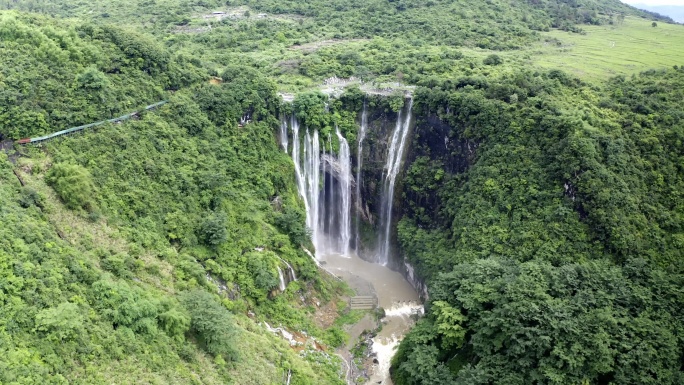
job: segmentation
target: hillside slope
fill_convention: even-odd
[[[315,264],[298,245],[306,240],[289,161],[273,141],[272,130],[278,105],[272,84],[248,69],[234,68],[239,78],[224,72],[222,85],[210,85],[206,71],[174,57],[162,47],[123,30],[54,21],[39,17],[5,13],[0,20],[3,94],[1,135],[11,138],[39,134],[114,114],[155,99],[168,98],[170,102],[162,108],[117,125],[108,124],[78,136],[59,139],[43,147],[21,147],[0,154],[0,382],[10,384],[33,383],[218,383],[253,384],[278,383],[290,373],[292,384],[338,383],[338,359],[314,346],[304,347],[302,356],[260,324],[264,321],[317,335],[321,341],[339,345],[339,329],[327,334],[312,320],[316,303],[330,301],[342,288],[318,275]],[[278,268],[287,269],[286,261],[295,268],[299,279],[280,292]],[[237,122],[246,113],[257,121],[239,128]],[[171,93],[180,80],[187,87]]]
[[[684,187],[684,121],[680,104],[684,72],[680,70],[651,71],[629,80],[617,77],[602,90],[594,89],[556,70],[542,75],[520,72],[514,80],[491,78],[474,86],[445,85],[417,91],[418,117],[412,161],[404,184],[405,213],[398,227],[404,255],[428,281],[430,294],[427,317],[407,336],[395,358],[393,377],[398,384],[525,384],[529,383],[650,384],[677,384],[683,382],[682,308],[684,209],[681,192]]]

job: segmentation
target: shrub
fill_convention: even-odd
[[[190,314],[190,331],[196,338],[202,348],[207,352],[215,356],[221,356],[226,360],[237,360],[238,353],[234,346],[235,325],[231,314],[216,300],[214,296],[207,292],[202,290],[194,290],[182,294],[181,301]]]
[[[305,220],[305,214],[301,211],[286,205],[281,213],[277,213],[275,217],[275,225],[290,237],[290,239],[295,245],[300,244],[307,244],[310,240],[311,236],[310,231],[304,224]]]
[[[200,237],[206,245],[213,246],[217,246],[226,241],[228,235],[227,226],[227,217],[225,213],[221,212],[213,213],[207,217],[201,227],[201,232]]]
[[[44,199],[42,195],[35,190],[27,187],[22,189],[21,194],[19,198],[19,203],[22,207],[27,208],[33,206],[40,208],[44,208]]]
[[[498,65],[503,64],[503,59],[499,56],[495,54],[492,54],[488,56],[483,60],[483,64],[488,65]]]
[[[58,195],[68,208],[73,209],[77,209],[81,208],[91,211],[94,207],[92,200],[95,190],[91,175],[83,166],[63,163],[58,163],[51,168],[46,177],[46,182],[51,185]]]
[[[63,302],[56,307],[45,309],[39,312],[36,316],[36,330],[46,332],[50,341],[61,341],[74,339],[79,334],[83,327],[83,318],[76,304],[68,302]]]

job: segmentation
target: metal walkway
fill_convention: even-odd
[[[161,101],[147,106],[142,111],[136,111],[111,119],[101,121],[71,128],[49,134],[44,136],[33,138],[26,138],[18,140],[14,143],[19,144],[31,144],[38,143],[50,140],[61,136],[70,134],[107,123],[116,123],[127,120],[138,115],[137,114],[144,110],[152,110],[167,103],[167,101]]]

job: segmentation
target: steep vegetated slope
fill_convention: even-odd
[[[79,136],[60,139],[40,149],[27,146],[0,156],[0,383],[227,383],[250,384],[278,383],[289,374],[292,384],[338,383],[336,358],[313,348],[303,357],[259,325],[260,320],[307,331],[334,345],[342,342],[338,328],[325,334],[311,318],[317,301],[328,302],[340,288],[320,277],[312,260],[299,246],[308,242],[291,177],[293,167],[272,138],[279,104],[272,84],[250,68],[227,68],[221,85],[210,84],[205,70],[184,62],[150,41],[123,30],[51,21],[44,18],[11,14],[1,16],[3,76],[2,136],[16,139],[102,118],[154,100],[169,99],[168,105],[123,124],[103,126]],[[287,269],[286,262],[295,268],[299,279],[280,293],[278,269]],[[236,123],[247,114],[255,122],[241,126]]]
[[[405,214],[398,228],[405,255],[430,282],[429,314],[404,341],[395,359],[394,378],[398,384],[579,383],[606,384],[674,384],[682,382],[682,308],[684,209],[681,193],[683,182],[684,118],[679,103],[684,75],[683,70],[651,71],[633,79],[615,78],[600,92],[554,70],[544,77],[522,72],[510,79],[488,79],[485,83],[455,86],[447,85],[416,91],[419,113],[412,161],[405,180]]]
[[[67,29],[43,18],[7,13],[0,15],[0,35],[2,39],[0,77],[2,87],[0,121],[4,134],[14,138],[43,134],[62,128],[114,117],[133,110],[140,106],[161,100],[164,96],[164,90],[178,88],[199,80],[204,74],[188,57],[174,56],[152,39],[118,27],[96,27],[85,25],[76,25]]]

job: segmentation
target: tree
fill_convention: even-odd
[[[460,348],[463,344],[465,336],[467,330],[461,326],[466,319],[459,309],[455,309],[446,302],[444,301],[434,301],[432,311],[436,318],[436,327],[438,332],[442,338],[442,348],[447,350],[454,346]]]
[[[503,59],[499,56],[495,54],[492,54],[488,56],[483,60],[483,64],[488,65],[492,65],[494,66],[499,65],[503,63]]]
[[[294,244],[307,244],[310,240],[311,235],[310,230],[305,227],[305,215],[302,211],[289,206],[285,206],[281,213],[277,213],[275,217],[275,223],[282,231],[288,235]]]
[[[225,213],[221,212],[216,212],[207,216],[201,227],[201,238],[204,242],[206,244],[210,246],[217,246],[226,241],[228,236],[227,223],[227,217]]]
[[[191,319],[189,313],[183,308],[173,307],[163,313],[159,314],[158,318],[162,328],[168,335],[182,341],[185,333],[190,329],[190,323]]]
[[[83,326],[83,317],[80,313],[77,305],[69,302],[64,302],[55,307],[45,309],[39,312],[36,316],[36,330],[47,333],[49,339],[55,341],[62,341],[75,338],[80,332]]]

